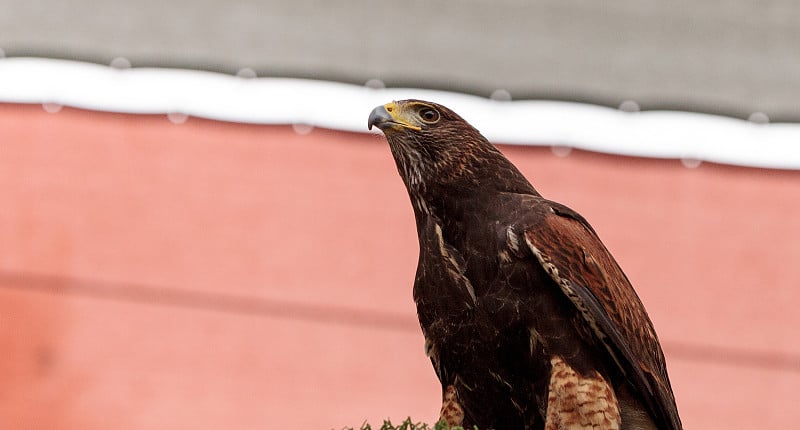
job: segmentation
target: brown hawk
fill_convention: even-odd
[[[411,200],[416,220],[420,250],[413,292],[427,352],[441,382],[443,402],[441,418],[452,424],[483,429],[682,429],[667,373],[663,353],[651,322],[632,285],[586,220],[572,209],[542,197],[512,163],[467,122],[444,106],[420,100],[403,100],[375,108],[369,116],[369,128],[375,126],[383,130]]]

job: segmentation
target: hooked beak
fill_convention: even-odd
[[[394,102],[376,107],[370,114],[368,121],[368,127],[371,131],[372,126],[376,126],[385,133],[390,130],[398,131],[404,129],[408,129],[416,131],[420,131],[421,127],[404,117],[402,110],[402,106]]]
[[[368,129],[371,130],[373,126],[383,129],[389,126],[394,122],[393,118],[390,113],[386,110],[385,106],[379,106],[374,109],[371,112],[368,119]]]

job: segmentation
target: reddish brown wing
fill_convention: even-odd
[[[548,201],[552,208],[539,223],[528,228],[525,233],[527,243],[541,264],[581,312],[586,323],[595,335],[606,347],[611,357],[625,374],[658,421],[667,424],[674,430],[682,429],[666,371],[664,357],[651,322],[640,300],[627,278],[594,231],[582,217],[567,207]]]

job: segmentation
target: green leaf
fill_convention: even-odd
[[[425,423],[415,422],[409,417],[397,426],[395,426],[389,419],[385,420],[379,430],[466,430],[460,426],[451,427],[443,420],[439,421],[433,427]],[[373,430],[372,426],[367,422],[364,422],[360,428],[360,430]],[[341,430],[355,430],[351,427],[346,427]],[[478,426],[474,426],[472,430],[478,430]]]

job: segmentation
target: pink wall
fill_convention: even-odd
[[[51,115],[37,106],[0,105],[0,350],[0,428],[68,429],[237,428],[337,428],[385,418],[433,420],[439,407],[437,382],[423,351],[410,292],[416,260],[416,240],[410,206],[382,137],[320,130],[301,136],[288,127],[239,125],[193,119],[176,126],[163,117],[105,114],[66,109]],[[569,204],[589,219],[636,286],[662,339],[685,428],[711,429],[791,427],[800,383],[800,312],[800,172],[771,171],[704,164],[689,170],[676,161],[640,159],[577,152],[560,159],[546,149],[503,146],[503,150],[547,197]]]

